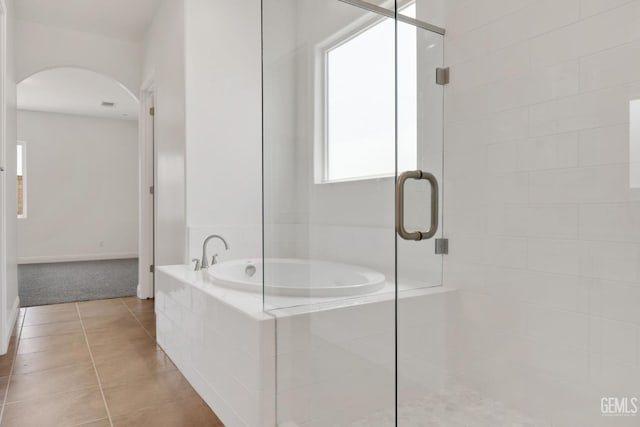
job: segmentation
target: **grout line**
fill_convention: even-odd
[[[107,414],[108,419],[111,427],[113,427],[112,417],[111,416],[106,399],[103,388],[97,369],[93,355],[89,344],[88,337],[86,331],[79,308],[79,304],[75,303],[77,312],[79,317],[83,333],[94,371],[97,379],[99,388]]]
[[[19,326],[19,331],[16,337],[16,344],[15,349],[13,354],[13,358],[7,382],[7,386],[5,392],[2,404],[2,408],[0,410],[0,423],[2,422],[9,392],[9,390],[17,356],[17,352],[20,344],[22,330],[27,313],[28,309],[25,309],[25,313]],[[20,307],[17,309],[20,310]],[[18,314],[19,317],[19,311]]]
[[[145,332],[154,342],[157,346],[156,338],[153,336],[151,334],[144,326],[135,314],[124,301],[123,299],[120,299],[120,301],[134,318],[142,328]]]

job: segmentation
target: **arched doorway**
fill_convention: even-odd
[[[102,74],[77,67],[57,67],[35,73],[20,82],[17,87],[18,129],[18,274],[19,292],[22,306],[28,306],[136,295],[138,276],[137,254],[138,250],[138,100],[122,83]]]

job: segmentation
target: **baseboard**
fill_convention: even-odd
[[[139,284],[138,283],[136,290],[136,294],[138,298],[142,299],[146,299],[153,298],[153,296],[148,295],[148,292],[144,291],[143,290],[141,285]]]
[[[138,253],[106,253],[104,254],[67,255],[55,256],[18,257],[17,262],[19,264],[29,264],[52,263],[68,262],[89,261],[124,259],[138,258]]]

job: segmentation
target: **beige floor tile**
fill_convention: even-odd
[[[43,351],[34,353],[20,354],[16,356],[14,368],[14,373],[19,374],[40,371],[60,367],[90,363],[91,361],[90,355],[87,347],[69,350],[68,351],[52,350]]]
[[[151,336],[155,337],[156,333],[156,325],[155,318],[154,320],[150,320],[140,321],[140,322],[142,326]]]
[[[159,406],[154,406],[146,408],[124,415],[113,418],[113,425],[117,427],[223,427],[223,425],[211,410],[198,398],[194,398],[175,402]]]
[[[5,405],[2,427],[41,427],[72,426],[108,417],[106,411],[102,397],[98,388],[94,388],[49,396],[37,399],[22,401]]]
[[[53,324],[48,324],[29,326],[23,326],[21,335],[21,339],[49,336],[61,335],[73,333],[82,333],[82,327],[80,321],[69,321],[67,322],[61,322]]]
[[[86,348],[86,340],[83,333],[71,334],[22,339],[18,348],[18,354],[24,354],[45,351],[71,351]]]
[[[154,352],[145,354],[132,354],[122,357],[112,358],[96,363],[97,370],[104,388],[109,387],[134,381],[138,378],[142,379],[147,378],[154,378],[163,372],[175,370],[176,368],[169,358],[160,349]]]
[[[144,313],[154,313],[154,300],[143,300],[136,298],[138,297],[133,297],[133,299],[123,299],[123,301],[128,308],[136,315]]]
[[[0,376],[3,377],[9,376],[12,366],[14,358],[13,354],[8,353],[8,354],[1,356],[0,357]]]
[[[86,423],[80,424],[72,427],[111,427],[111,423],[110,423],[108,418],[105,418],[105,419],[93,421]]]
[[[120,298],[113,298],[109,299],[102,299],[98,300],[82,301],[77,303],[81,310],[84,308],[93,307],[117,306],[123,305]]]
[[[74,365],[23,374],[14,374],[11,378],[11,385],[7,397],[7,402],[13,402],[44,397],[49,395],[90,388],[96,388],[98,384],[94,368],[90,362],[78,365]]]
[[[111,299],[92,300],[79,302],[77,303],[80,309],[92,307],[92,308],[112,306],[119,306],[123,305],[122,298],[109,298]]]
[[[8,359],[13,359],[16,353],[18,346],[18,341],[19,340],[11,338],[9,343],[7,351],[4,356],[0,356],[1,357],[5,357]]]
[[[62,310],[64,311],[40,312],[35,312],[27,311],[23,325],[28,326],[73,321],[79,321],[77,310]]]
[[[91,347],[104,344],[121,345],[129,343],[134,343],[153,342],[147,333],[141,326],[137,328],[124,330],[109,330],[87,331],[88,342]]]
[[[155,316],[155,312],[143,312],[141,313],[135,314],[135,316],[139,321],[144,322],[155,322],[156,317]]]
[[[149,339],[138,342],[127,342],[116,345],[110,343],[93,345],[91,347],[91,351],[95,362],[100,363],[114,358],[135,357],[144,357],[155,354],[156,352],[161,350],[153,340]]]
[[[11,337],[10,340],[8,347],[7,352],[5,355],[12,357],[15,355],[18,345],[19,339],[16,337]]]
[[[41,306],[29,307],[25,309],[25,313],[36,313],[40,314],[47,313],[67,311],[68,312],[77,312],[76,303],[65,303],[63,304],[58,304]]]
[[[0,403],[6,390],[7,402],[1,425],[26,427],[35,426],[105,427],[110,426],[96,374],[97,369],[115,426],[188,427],[223,426],[218,419],[155,342],[155,317],[153,300],[143,300],[133,297],[21,309],[10,345],[10,354],[0,357]],[[9,382],[12,363],[13,373]]]
[[[130,313],[126,306],[120,302],[116,304],[112,303],[106,303],[98,305],[91,305],[83,306],[79,304],[81,317],[85,320],[89,318],[121,314],[130,314]]]
[[[86,331],[113,330],[124,331],[128,329],[135,329],[140,327],[138,321],[128,312],[126,313],[115,314],[104,316],[99,316],[83,319],[83,323]]]
[[[107,403],[112,416],[116,416],[128,414],[138,410],[146,406],[153,406],[166,404],[178,400],[197,397],[197,395],[186,380],[179,371],[174,370],[158,374],[152,378],[138,379],[133,379],[129,382],[111,387],[104,387],[104,391]]]

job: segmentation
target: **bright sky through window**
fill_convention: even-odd
[[[332,181],[394,175],[395,171],[395,114],[396,110],[395,35],[394,19],[385,19],[327,51],[326,83],[327,87],[326,159],[326,181]],[[398,25],[398,82],[397,95],[398,113],[403,115],[398,133],[398,166],[400,171],[415,169],[417,164],[417,95],[416,29],[410,25]],[[402,12],[410,16],[415,15],[415,6],[410,6]]]
[[[19,176],[23,176],[23,145],[18,143],[17,148],[17,175]]]

